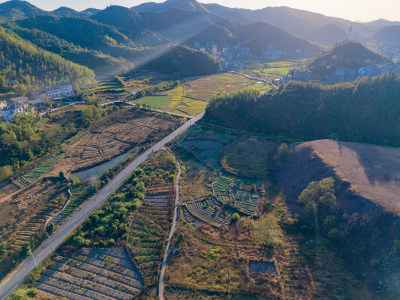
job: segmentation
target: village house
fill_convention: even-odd
[[[73,96],[73,94],[74,94],[72,85],[68,83],[61,83],[54,87],[47,89],[47,94],[48,98],[53,100],[56,99]]]
[[[18,98],[13,98],[9,100],[6,107],[2,109],[2,115],[5,122],[8,122],[14,119],[15,115],[25,112],[29,105],[28,102],[29,99],[26,97],[20,97]]]
[[[37,112],[40,113],[46,112],[47,110],[45,101],[43,100],[38,99],[38,100],[29,101],[28,104],[29,104],[29,108],[31,108]]]

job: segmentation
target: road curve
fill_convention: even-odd
[[[178,210],[180,201],[180,177],[182,172],[180,162],[170,151],[163,149],[168,153],[174,158],[178,166],[178,173],[176,177],[175,186],[175,204],[174,208],[173,221],[171,227],[167,244],[164,255],[163,262],[161,268],[159,283],[159,299],[164,300],[164,288],[165,274],[167,265],[167,261],[171,245],[171,241],[177,227],[178,214]]]
[[[104,187],[100,190],[79,210],[63,225],[57,231],[51,235],[50,239],[46,239],[38,249],[33,253],[35,261],[30,256],[16,269],[12,275],[2,282],[0,289],[0,299],[2,300],[12,293],[15,288],[24,281],[24,280],[36,267],[35,260],[38,265],[56,248],[95,210],[103,203],[105,199],[127,179],[131,173],[156,151],[160,150],[168,143],[188,129],[203,117],[205,113],[203,112],[185,123],[180,127],[164,138],[155,144],[135,159],[112,180]]]

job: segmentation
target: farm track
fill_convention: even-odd
[[[167,264],[168,257],[171,246],[171,242],[177,227],[178,216],[178,212],[180,201],[180,179],[182,171],[180,163],[178,159],[172,153],[167,150],[164,150],[168,153],[175,159],[178,169],[178,173],[175,179],[175,199],[173,219],[166,247],[160,273],[159,286],[159,299],[164,300],[165,276]]]

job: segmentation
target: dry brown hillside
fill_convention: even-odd
[[[305,218],[302,207],[297,204],[298,195],[313,181],[318,181],[324,178],[332,176],[335,181],[335,194],[340,207],[337,213],[335,226],[339,233],[339,238],[331,244],[346,262],[355,270],[361,271],[365,278],[368,285],[375,287],[379,291],[384,290],[386,294],[379,294],[385,299],[400,299],[400,285],[398,279],[400,275],[400,216],[400,149],[389,148],[371,145],[323,140],[318,140],[293,147],[279,174],[279,182],[288,199],[288,205],[293,213],[297,213],[313,227],[312,220]],[[330,229],[321,230],[325,233]]]
[[[349,184],[349,189],[363,197],[391,211],[400,211],[400,149],[346,142],[340,142],[329,140],[320,140],[311,142],[304,143],[292,149],[288,164],[281,174],[282,182],[285,189],[289,190],[290,196],[296,196],[295,193],[300,192],[311,180],[320,180],[322,177],[334,175],[343,182],[342,188]]]

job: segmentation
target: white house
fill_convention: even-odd
[[[28,102],[29,99],[26,97],[21,97],[17,98],[13,98],[8,101],[8,106],[2,109],[2,115],[5,122],[6,122],[10,121],[14,119],[15,115],[25,112],[29,105]]]
[[[74,94],[72,85],[68,83],[61,83],[54,87],[47,89],[47,95],[49,98],[50,99],[58,99],[60,98],[72,96]]]

